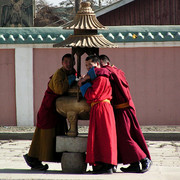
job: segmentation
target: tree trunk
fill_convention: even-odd
[[[80,2],[81,4],[82,0],[75,0],[75,13],[77,13],[80,7]]]
[[[102,6],[102,0],[99,0],[99,8],[103,7]]]

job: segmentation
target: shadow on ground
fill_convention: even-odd
[[[28,170],[22,169],[0,169],[0,175],[1,173],[16,174],[63,174],[63,172],[61,171],[54,170],[42,171],[38,171],[32,170],[28,169],[30,170],[26,169]]]
[[[42,171],[38,171],[27,169],[28,170],[24,169],[0,169],[0,174],[27,174],[25,175],[30,174],[66,174],[73,175],[71,174],[78,175],[96,175],[91,172],[93,171],[87,171],[87,172],[83,174],[80,174],[76,173],[78,174],[70,173],[63,173],[62,171],[54,170]],[[118,174],[123,172],[117,172],[114,174]]]

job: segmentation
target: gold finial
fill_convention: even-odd
[[[88,30],[92,30],[105,29],[105,27],[98,21],[94,12],[91,7],[91,3],[89,2],[81,2],[81,4],[80,8],[75,17],[73,21],[69,23],[62,27],[65,29],[71,29]]]
[[[89,2],[81,2],[81,7],[90,7],[91,5],[91,3]]]

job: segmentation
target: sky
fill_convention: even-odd
[[[60,2],[64,0],[45,0],[49,3],[55,5],[59,5]]]
[[[55,5],[59,5],[59,1],[60,2],[64,0],[45,0],[49,3]]]
[[[61,0],[45,0],[49,3],[55,5],[59,5],[59,2],[63,1]]]

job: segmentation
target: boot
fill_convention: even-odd
[[[140,161],[142,165],[142,168],[141,173],[147,172],[150,168],[152,164],[152,162],[149,158],[145,158]]]
[[[104,163],[100,164],[99,164],[95,166],[93,166],[93,174],[113,174],[113,165]]]
[[[139,173],[140,171],[140,169],[139,162],[134,162],[136,163],[131,163],[129,167],[125,168],[123,167],[119,169],[122,171],[128,173]]]
[[[27,155],[29,154],[27,154],[23,155],[23,156],[28,166],[30,166],[32,170],[38,170],[43,171],[48,169],[48,165],[47,164],[43,165],[41,161],[40,161],[36,158],[34,158]]]

